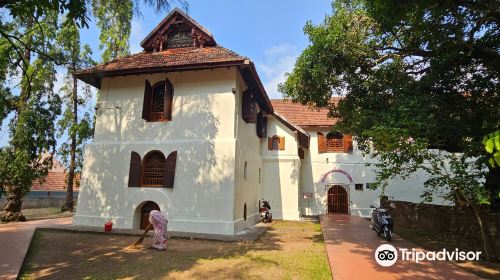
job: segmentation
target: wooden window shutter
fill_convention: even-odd
[[[136,152],[132,151],[131,154],[130,166],[129,173],[129,178],[128,187],[138,187],[140,186],[141,178],[141,159],[140,155]]]
[[[279,150],[285,150],[285,137],[280,137],[279,146]]]
[[[142,119],[149,121],[150,117],[151,104],[152,92],[152,87],[149,81],[147,79],[145,82],[145,87],[143,103]]]
[[[325,153],[327,149],[327,143],[326,138],[324,134],[320,132],[317,132],[318,144],[318,153]]]
[[[257,136],[260,138],[262,138],[267,136],[267,117],[264,116],[263,111],[260,111],[258,115],[257,116],[257,126],[256,124]]]
[[[172,120],[172,116],[173,96],[173,87],[169,80],[167,79],[165,80],[164,103],[164,118],[168,120]]]
[[[344,153],[347,153],[353,150],[352,141],[352,135],[344,135],[343,138],[343,147]]]
[[[173,188],[174,184],[175,172],[177,155],[177,151],[174,151],[169,154],[166,160],[164,175],[164,187],[167,188]]]
[[[242,101],[242,117],[246,123],[255,123],[256,121],[256,105],[249,90],[247,90],[243,92]]]
[[[273,150],[272,144],[272,140],[273,138],[272,137],[268,137],[268,150]]]

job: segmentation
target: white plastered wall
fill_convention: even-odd
[[[299,205],[299,193],[301,162],[298,156],[297,134],[273,116],[268,116],[267,136],[271,137],[275,135],[285,138],[285,150],[272,151],[268,149],[268,143],[266,138],[261,144],[261,148],[263,160],[263,197],[270,202],[273,218],[288,220],[297,220],[300,218]]]
[[[362,216],[370,216],[371,212],[370,205],[378,206],[382,189],[372,190],[366,188],[366,183],[373,183],[375,179],[374,167],[364,165],[370,162],[375,162],[375,160],[369,157],[364,157],[354,141],[353,146],[353,152],[347,153],[318,153],[317,134],[318,131],[326,134],[329,130],[319,129],[315,130],[309,129],[308,132],[311,136],[310,147],[305,154],[305,158],[302,162],[301,171],[301,180],[302,192],[312,192],[313,197],[308,199],[302,194],[300,198],[301,211],[302,215],[315,215],[327,213],[327,191],[330,186],[339,184],[346,188],[349,198],[350,210],[350,214]],[[415,202],[421,202],[422,198],[420,197],[423,192],[423,183],[427,180],[428,176],[425,172],[421,171],[404,180],[400,178],[389,182],[385,190],[385,195],[391,199]],[[344,170],[352,179],[352,183],[348,177],[340,172],[333,172],[324,178],[324,175],[333,170]],[[435,197],[433,203],[439,204],[446,204],[447,202],[442,199]],[[363,184],[363,191],[355,190],[355,184]]]
[[[144,201],[155,201],[169,217],[169,230],[227,234],[235,234],[235,222],[233,212],[234,192],[235,140],[235,97],[232,92],[236,85],[236,68],[221,68],[219,69],[156,74],[123,76],[103,79],[96,124],[94,141],[86,148],[79,199],[74,223],[80,225],[101,226],[108,220],[114,221],[116,227],[123,228],[138,227],[138,215],[137,210]],[[137,152],[143,157],[150,150],[160,150],[166,155],[173,151],[178,151],[174,189],[152,188],[128,188],[128,177],[131,151]],[[145,78],[153,84],[164,79],[169,78],[174,87],[173,120],[169,122],[146,122],[141,118]]]
[[[259,175],[259,168],[262,173],[262,160],[260,150],[260,144],[261,140],[256,135],[256,123],[246,123],[242,118],[242,95],[246,87],[245,83],[239,74],[237,76],[237,84],[235,96],[236,100],[235,121],[236,154],[234,170],[235,178],[234,203],[233,214],[236,222],[235,231],[237,232],[250,225],[256,224],[259,220],[259,211],[258,206],[259,200],[262,195],[262,184]],[[244,218],[244,206],[246,203],[246,221]],[[246,177],[245,176],[245,161],[247,166]]]

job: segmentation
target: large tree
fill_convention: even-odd
[[[59,154],[68,170],[66,184],[66,198],[64,203],[61,208],[62,211],[73,211],[74,207],[73,190],[73,186],[77,184],[75,174],[80,173],[83,159],[83,153],[86,143],[93,136],[92,123],[92,119],[88,111],[81,113],[90,99],[91,92],[88,87],[84,88],[83,94],[79,94],[79,85],[74,73],[78,70],[89,67],[94,64],[91,56],[92,52],[89,45],[81,45],[80,38],[80,31],[76,23],[70,19],[65,20],[58,33],[56,41],[61,51],[61,54],[66,67],[66,75],[64,79],[64,84],[60,91],[65,105],[65,109],[61,118],[58,122],[58,135],[63,143],[60,143]]]
[[[22,197],[29,192],[33,180],[43,178],[51,167],[56,144],[55,133],[55,121],[60,112],[61,97],[54,93],[54,83],[56,79],[56,66],[69,66],[70,72],[79,67],[83,66],[82,61],[77,62],[68,56],[74,55],[81,46],[72,46],[68,44],[80,42],[76,40],[55,40],[56,30],[71,25],[75,28],[88,27],[90,11],[94,11],[98,26],[101,30],[101,47],[104,51],[103,56],[104,61],[128,54],[128,44],[132,14],[139,15],[141,2],[153,7],[158,11],[169,8],[173,1],[187,7],[186,2],[181,0],[129,0],[123,1],[113,0],[109,1],[99,0],[40,0],[20,1],[0,0],[0,86],[0,122],[9,121],[10,140],[8,145],[0,148],[0,188],[7,193],[7,201],[1,216],[2,221],[14,221],[26,219],[21,215]],[[77,94],[72,89],[71,100],[71,112],[67,111],[60,122],[61,129],[68,128],[71,143],[62,145],[62,151],[68,151],[70,171],[71,177],[78,168],[78,155],[72,155],[79,151],[79,142],[86,138],[87,128],[82,122],[78,122],[75,104],[79,102]],[[22,80],[13,91],[9,86],[17,79]],[[65,14],[65,21],[58,20]],[[60,49],[58,43],[63,44]]]
[[[338,118],[335,129],[354,134],[361,148],[366,152],[374,152],[380,159],[378,178],[380,182],[421,169],[428,171],[432,175],[423,198],[432,199],[431,193],[442,195],[455,201],[459,205],[473,206],[492,203],[494,208],[499,206],[500,176],[499,167],[486,164],[489,158],[482,143],[484,137],[500,128],[500,13],[497,0],[465,1],[436,1],[356,0],[352,1],[338,0],[333,3],[333,12],[319,25],[307,24],[304,29],[311,43],[298,58],[293,70],[279,87],[285,96],[296,102],[313,106],[330,108],[330,116]],[[332,95],[344,96],[337,105],[330,102]]]
[[[13,41],[7,37],[0,37],[0,48],[4,57],[2,63],[1,77],[2,87],[0,100],[4,102],[1,116],[3,121],[10,114],[9,129],[9,141],[7,145],[0,148],[0,186],[7,194],[4,210],[0,216],[1,221],[21,221],[26,220],[21,213],[22,198],[30,189],[33,180],[44,177],[52,164],[52,155],[54,151],[56,142],[54,121],[60,112],[60,98],[54,92],[54,83],[56,79],[56,73],[54,61],[48,57],[57,55],[53,46],[57,25],[57,13],[49,13],[39,16],[36,10],[32,10],[31,14],[27,13],[25,18],[11,20],[4,31],[9,31],[17,40]],[[9,81],[12,85],[13,77],[19,77],[20,82],[16,85],[16,89],[10,89],[5,82]],[[32,50],[34,49],[43,50],[46,56]]]

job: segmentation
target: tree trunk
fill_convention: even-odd
[[[76,131],[72,130],[71,134],[70,157],[70,164],[68,173],[67,184],[66,200],[61,209],[63,211],[74,211],[73,186],[75,171],[75,167],[77,139],[77,135]],[[76,126],[78,121],[77,114],[78,106],[77,85],[77,80],[74,76],[73,79],[72,103],[73,107],[73,126]],[[73,73],[76,68],[77,67],[73,66]]]
[[[0,216],[0,220],[3,222],[13,222],[26,221],[26,219],[21,212],[22,208],[22,191],[21,187],[11,187],[13,188],[8,188],[7,192],[8,194],[4,206],[4,210]]]
[[[472,206],[477,221],[480,229],[481,238],[483,250],[486,260],[491,261],[495,259],[493,252],[488,249],[490,249],[489,244],[489,232],[486,232],[485,227],[485,223],[484,225],[480,214],[478,209],[475,205],[471,205],[471,208]]]

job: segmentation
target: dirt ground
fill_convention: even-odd
[[[201,240],[169,239],[167,251],[162,252],[148,248],[151,244],[151,238],[145,240],[143,249],[131,249],[126,248],[138,238],[136,237],[85,233],[77,233],[49,230],[40,230],[36,232],[22,270],[21,279],[219,279],[331,279],[330,269],[328,264],[321,231],[319,224],[310,222],[287,222],[278,221],[256,242],[225,242]]]
[[[50,207],[48,208],[44,208],[24,209],[22,210],[23,216],[24,214],[28,221],[38,220],[45,219],[61,218],[66,217],[70,217],[74,215],[74,212],[61,212],[60,208],[58,207]]]

